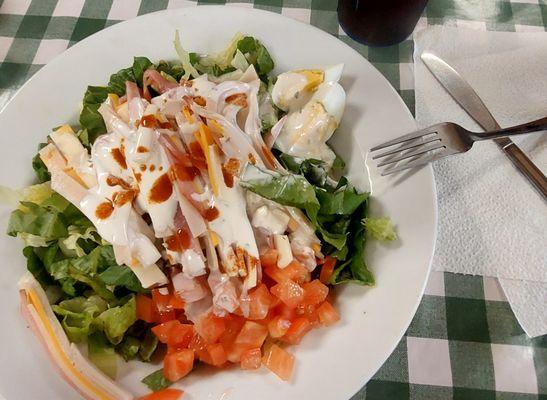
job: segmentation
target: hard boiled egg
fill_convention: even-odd
[[[324,160],[330,167],[336,156],[326,143],[330,138],[339,124],[343,114],[346,96],[343,88],[336,82],[330,82],[320,83],[308,102],[300,109],[290,112],[276,143],[280,150],[287,154],[306,159],[310,158]]]
[[[336,82],[340,79],[343,68],[343,64],[339,64],[323,69],[307,69],[291,71],[279,75],[272,91],[272,100],[276,106],[285,111],[293,111],[302,107],[306,104],[313,95],[317,88],[323,83]]]

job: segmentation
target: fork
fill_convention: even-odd
[[[373,160],[383,159],[378,163],[377,167],[388,167],[380,171],[382,176],[423,165],[454,154],[464,153],[471,149],[473,142],[547,130],[547,117],[530,122],[507,128],[486,132],[472,132],[454,123],[448,122],[440,123],[381,144],[370,149]],[[391,148],[378,154],[377,151]]]

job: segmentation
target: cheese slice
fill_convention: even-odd
[[[26,273],[18,284],[23,295],[22,300],[25,313],[36,333],[45,345],[54,362],[69,383],[87,399],[108,400],[133,400],[133,395],[120,387],[83,357],[75,344],[70,344],[59,322],[51,309],[45,293],[38,283],[30,273]]]

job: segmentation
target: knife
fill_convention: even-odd
[[[463,78],[459,73],[442,59],[431,53],[426,52],[421,55],[422,60],[433,75],[458,104],[483,128],[487,131],[500,129],[499,125],[479,96],[469,84]],[[514,142],[508,138],[500,138],[493,140],[512,162],[516,168],[538,191],[542,196],[545,201],[547,201],[547,178],[542,172]]]

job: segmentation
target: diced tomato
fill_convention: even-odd
[[[246,321],[236,338],[235,343],[248,345],[254,347],[261,347],[268,333],[267,327],[252,321]]]
[[[295,308],[289,307],[284,303],[280,300],[276,298],[279,302],[271,311],[271,319],[276,316],[278,316],[291,320],[296,316],[296,312]]]
[[[282,340],[288,343],[293,344],[298,344],[306,333],[307,333],[312,329],[312,325],[308,319],[304,317],[298,317],[291,321],[291,325],[284,336],[283,335]]]
[[[172,296],[167,292],[166,294],[162,294],[163,291],[167,291],[167,288],[162,288],[160,289],[152,289],[151,294],[152,292],[152,299],[159,313],[163,313],[172,310],[172,308],[169,304]]]
[[[268,334],[268,330],[266,326],[252,321],[246,321],[232,345],[227,350],[228,354],[228,358],[230,361],[235,363],[240,361],[242,353],[247,350],[254,348],[261,347]]]
[[[140,319],[148,323],[154,323],[158,322],[158,317],[155,306],[153,300],[149,297],[142,294],[138,294],[136,298],[136,313],[137,319]]]
[[[299,262],[294,259],[290,264],[283,269],[278,268],[276,265],[271,265],[264,268],[264,273],[272,279],[278,283],[283,282],[287,280],[292,280],[298,283],[310,282],[311,275],[307,268]]]
[[[260,261],[263,268],[272,267],[277,267],[278,252],[276,249],[272,249],[270,248],[260,255]]]
[[[296,260],[294,260],[287,266],[283,270],[287,275],[292,280],[299,284],[302,284],[311,280],[311,274],[309,270],[302,264]]]
[[[259,320],[263,319],[267,316],[269,309],[272,305],[274,301],[274,299],[265,285],[261,283],[261,284],[249,292],[249,319],[254,319]]]
[[[194,330],[193,325],[185,324],[179,324],[174,325],[170,332],[169,331],[168,345],[184,347],[187,347],[194,334]]]
[[[320,303],[324,301],[329,292],[328,287],[316,279],[310,282],[302,284],[302,287],[304,291],[304,299],[303,304],[309,305],[307,304],[315,305]]]
[[[294,356],[275,344],[273,344],[265,353],[262,361],[266,367],[276,374],[280,378],[286,381],[290,379],[293,370],[294,364]]]
[[[155,326],[151,329],[152,331],[156,336],[160,342],[167,344],[169,339],[170,333],[172,328],[177,325],[181,323],[180,322],[176,320],[172,320],[174,321],[169,321]]]
[[[138,400],[181,400],[184,394],[182,390],[167,388],[138,398]]]
[[[269,335],[274,338],[278,338],[284,336],[287,331],[291,325],[291,321],[281,316],[275,316],[269,321],[268,326]]]
[[[193,366],[194,358],[194,351],[190,349],[183,349],[179,351],[171,353],[166,355],[164,359],[163,373],[164,377],[172,382],[176,382],[177,381],[188,374],[192,370]]]
[[[247,370],[251,370],[258,369],[261,365],[261,358],[262,356],[260,348],[253,348],[243,352],[241,356],[241,368]]]
[[[340,315],[332,305],[328,301],[324,301],[317,309],[317,311],[321,324],[327,326],[331,325],[335,323],[340,319]]]
[[[158,322],[163,323],[177,319],[176,316],[176,312],[173,310],[168,310],[170,311],[163,312],[159,312],[158,315]]]
[[[278,268],[276,265],[272,265],[266,266],[262,265],[264,274],[269,277],[274,281],[278,283],[282,282],[288,279],[289,279],[282,269]]]
[[[214,344],[208,344],[203,351],[200,356],[200,360],[208,364],[215,366],[221,366],[226,363],[227,359],[227,355],[225,350],[221,343],[216,343]]]
[[[333,273],[337,261],[334,257],[328,256],[324,258],[324,262],[321,268],[319,280],[324,284],[328,284]]]
[[[224,318],[226,329],[222,335],[219,339],[219,342],[226,348],[234,342],[237,336],[241,330],[245,322],[245,319],[239,316],[231,314]]]
[[[307,304],[300,304],[295,310],[297,315],[304,317],[311,323],[312,327],[315,327],[320,324],[318,313],[315,305]]]
[[[171,296],[169,303],[169,307],[170,307],[175,310],[183,310],[185,305],[185,301],[181,298],[179,294],[175,293],[174,292]]]
[[[188,348],[194,351],[197,356],[197,357],[201,359],[206,357],[206,347],[207,345],[205,341],[200,335],[196,333],[191,340],[188,345]]]
[[[279,299],[286,305],[291,308],[295,307],[303,301],[304,297],[304,291],[301,286],[294,282],[290,280],[286,280],[277,284],[271,288],[271,293]]]
[[[225,332],[226,328],[225,322],[223,318],[220,318],[211,313],[201,318],[195,326],[196,330],[206,343],[213,343],[217,342],[221,335]]]

